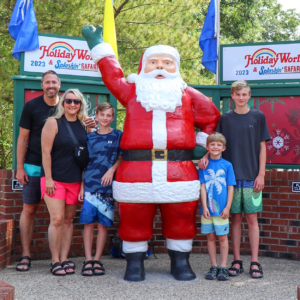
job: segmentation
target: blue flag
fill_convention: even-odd
[[[31,51],[39,48],[38,33],[37,26],[37,22],[34,10],[33,4],[33,0],[17,0],[11,19],[9,25],[9,32],[15,41],[15,45],[13,49],[12,56],[20,60],[20,52]]]
[[[203,52],[202,64],[209,70],[214,73],[216,73],[217,63],[218,58],[217,51],[217,29],[218,27],[216,15],[216,8],[217,10],[216,0],[211,0],[208,10],[200,37],[199,44]]]

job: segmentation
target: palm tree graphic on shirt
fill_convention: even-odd
[[[221,177],[221,175],[225,175],[225,171],[223,169],[219,169],[216,173],[212,169],[208,169],[207,171],[209,175],[204,175],[204,178],[206,182],[206,189],[208,193],[208,206],[211,212],[216,213],[220,213],[220,209],[218,204],[216,200],[213,199],[213,189],[215,185],[218,195],[220,195],[222,191],[222,183],[226,188],[226,181],[224,177]]]

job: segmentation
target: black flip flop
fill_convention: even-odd
[[[20,264],[19,262],[16,267],[16,271],[22,272],[26,272],[29,271],[29,270],[31,266],[31,258],[28,256],[24,256],[20,258]],[[27,266],[27,269],[20,269],[17,267],[22,266],[24,265]],[[26,259],[30,262],[26,263],[27,262],[23,263],[21,262],[24,259]]]
[[[69,264],[70,261],[63,261],[65,262],[61,263],[61,265],[65,271],[66,273],[66,275],[70,275],[75,273],[75,270],[74,270],[75,268],[70,265]],[[73,271],[74,272],[66,272],[69,270],[72,269]]]
[[[83,276],[91,276],[95,275],[93,273],[93,268],[94,261],[91,260],[83,263],[84,265],[82,269],[81,274]],[[92,267],[87,267],[85,266],[89,264],[93,265],[92,266]],[[84,273],[87,271],[92,271],[92,273]]]
[[[237,276],[244,272],[243,266],[243,262],[240,260],[235,260],[237,261],[233,261],[230,268],[228,270],[228,274],[231,276]],[[234,264],[239,264],[240,266],[240,268],[238,269],[233,267],[233,265],[236,265]],[[230,272],[230,271],[234,271],[235,273]]]
[[[58,272],[64,270],[62,271],[66,271],[60,266],[62,265],[58,262],[57,262],[53,264],[51,264],[51,267],[50,272],[55,276],[66,276],[66,272],[65,274],[57,273]],[[57,268],[58,267],[60,268]]]
[[[261,264],[260,264],[257,262],[251,262],[250,267],[249,274],[250,274],[252,278],[262,278],[263,276],[263,272]],[[258,266],[259,269],[251,269],[251,268],[253,265]],[[258,275],[253,275],[253,273],[261,273]]]
[[[105,274],[105,270],[103,266],[103,265],[104,264],[99,261],[93,261],[94,265],[93,270],[93,274],[96,275],[103,275]],[[99,264],[100,266],[101,267],[95,266],[95,264]]]

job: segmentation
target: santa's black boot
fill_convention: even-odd
[[[191,267],[189,263],[189,260],[190,252],[183,252],[172,250],[168,250],[168,253],[170,257],[171,261],[171,273],[174,277],[176,280],[183,281],[188,281],[192,280],[196,278],[196,276]]]
[[[142,281],[145,280],[144,260],[145,260],[146,256],[146,252],[138,252],[134,253],[125,253],[125,257],[127,262],[126,270],[124,278],[124,280],[134,282]]]

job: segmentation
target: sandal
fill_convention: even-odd
[[[233,261],[230,268],[228,270],[229,275],[232,276],[237,276],[244,272],[243,266],[243,262],[240,260],[235,260],[237,261]],[[240,266],[240,268],[238,269],[233,267],[234,264],[239,264]],[[236,272],[234,273],[230,272],[232,271]]]
[[[65,270],[60,266],[62,265],[58,262],[57,262],[53,264],[51,264],[51,267],[50,272],[55,276],[64,276],[67,274],[65,273],[56,273],[63,270],[64,272]]]
[[[93,276],[93,268],[94,261],[91,260],[83,263],[84,265],[82,269],[81,274],[83,276]],[[89,264],[93,265],[92,266],[92,267],[85,267]],[[92,271],[92,273],[86,273],[86,271]]]
[[[96,275],[103,275],[105,274],[105,270],[103,266],[103,265],[104,264],[99,261],[93,261],[94,265],[96,264],[100,265],[100,267],[98,266],[93,267],[93,274]]]
[[[76,266],[74,262],[70,260],[67,259],[66,262],[68,262],[69,266],[73,269],[75,270],[76,268]]]
[[[261,264],[260,264],[257,262],[251,262],[250,267],[249,274],[250,274],[252,278],[262,278],[263,276],[263,272]],[[260,269],[252,269],[250,268],[254,265],[256,266]],[[253,273],[261,273],[258,275],[253,275]]]
[[[28,256],[24,256],[20,258],[20,263],[18,263],[16,267],[16,271],[23,272],[29,271],[29,270],[31,266],[31,258]],[[27,266],[27,269],[20,269],[17,267],[22,266],[24,265]],[[27,262],[22,263],[21,261],[25,259],[26,259],[30,262],[27,263]]]
[[[65,262],[61,263],[61,265],[65,271],[66,273],[66,275],[70,275],[75,273],[74,266],[69,265],[69,262],[71,261],[63,261]],[[66,272],[69,270],[74,270],[70,272]]]

